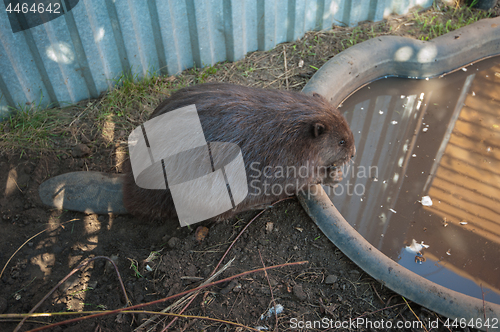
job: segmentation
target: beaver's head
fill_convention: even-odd
[[[349,162],[354,156],[356,152],[354,137],[352,132],[344,116],[336,109],[332,106],[322,97],[315,93],[313,96],[324,100],[324,109],[318,113],[319,117],[310,126],[310,134],[314,143],[317,156],[319,162],[318,166],[324,169],[326,168],[328,172],[333,174],[335,170]],[[329,177],[323,171],[322,178]]]
[[[320,156],[323,162],[323,166],[340,166],[348,162],[355,154],[355,144],[353,134],[346,120],[342,114],[317,93],[313,93],[313,97],[322,101],[323,109],[318,114],[318,118],[310,125],[310,133],[312,137],[320,147]]]

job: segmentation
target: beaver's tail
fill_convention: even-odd
[[[120,214],[124,214],[128,213],[123,202],[123,180],[126,175],[120,174],[109,174],[97,172],[71,172],[54,177],[42,183],[39,187],[39,195],[43,203],[56,208],[89,213],[105,214],[109,213]]]

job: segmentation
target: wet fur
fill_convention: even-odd
[[[295,194],[304,186],[319,183],[334,184],[339,178],[333,166],[339,166],[349,161],[355,152],[353,135],[343,116],[322,97],[318,95],[310,96],[302,93],[260,89],[230,84],[215,83],[197,85],[179,90],[160,104],[152,114],[151,118],[185,106],[195,104],[200,118],[206,141],[211,142],[232,142],[241,147],[248,180],[258,180],[249,185],[249,193],[246,199],[232,210],[220,215],[217,219],[226,218],[256,206],[268,204],[288,196],[285,192],[275,195],[268,190],[269,195],[263,195],[264,184],[277,185],[288,188],[288,193]],[[176,214],[170,190],[148,190],[137,187],[129,166],[124,185],[124,203],[128,211],[138,217],[149,219],[175,218]],[[256,168],[262,171],[266,165],[276,172],[278,166],[307,167],[306,177],[282,177],[283,173],[279,174],[261,174],[259,178],[250,177],[257,175]],[[261,167],[250,166],[256,162]]]

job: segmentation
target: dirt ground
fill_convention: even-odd
[[[4,269],[0,281],[0,314],[27,313],[61,280],[84,260],[105,255],[117,264],[129,301],[134,305],[161,299],[196,287],[209,277],[226,250],[239,233],[259,211],[247,212],[227,221],[215,223],[206,222],[191,228],[179,228],[176,220],[140,222],[130,215],[100,215],[54,210],[43,205],[38,196],[38,184],[56,175],[74,171],[120,172],[126,148],[126,140],[130,129],[145,121],[160,99],[181,86],[213,81],[223,81],[268,88],[300,90],[319,67],[345,48],[372,37],[392,34],[422,39],[434,35],[417,17],[437,17],[436,22],[458,21],[460,16],[442,4],[420,13],[393,17],[378,23],[367,22],[356,28],[334,27],[332,31],[312,32],[296,42],[278,45],[273,51],[251,53],[243,60],[233,63],[223,63],[203,69],[191,69],[176,77],[155,77],[144,96],[127,106],[130,111],[115,111],[107,95],[97,100],[86,101],[62,110],[71,121],[56,130],[50,147],[40,147],[35,143],[8,144],[6,137],[15,130],[9,122],[1,124],[3,142],[0,153],[0,269]],[[306,329],[308,323],[323,320],[333,323],[363,318],[372,322],[414,322],[445,321],[445,318],[394,293],[366,274],[341,253],[311,221],[294,197],[265,211],[243,233],[230,250],[222,265],[234,258],[231,265],[214,280],[219,280],[241,273],[268,266],[307,261],[303,264],[279,267],[266,272],[249,273],[233,280],[204,288],[188,306],[187,300],[170,308],[166,312],[177,313],[199,317],[179,318],[168,329],[179,331],[245,331],[243,326],[273,330],[329,330],[324,326]],[[99,257],[73,275],[48,297],[36,311],[45,313],[112,310],[124,307],[126,303],[117,275],[111,263]],[[152,314],[111,314],[51,328],[54,331],[133,331]],[[24,324],[22,330],[32,329],[79,316],[30,317]],[[141,331],[160,331],[172,321],[172,316],[157,319]],[[19,319],[0,320],[0,331],[13,331]],[[176,299],[148,306],[144,310],[159,312],[173,304]],[[339,330],[382,331],[391,329],[349,326]],[[279,303],[284,309],[282,313],[267,316],[268,310]],[[80,156],[74,147],[83,143],[90,151]],[[445,328],[441,325],[435,331],[467,331],[471,329]],[[112,116],[103,120],[105,106]],[[424,328],[408,328],[407,331],[424,331]],[[472,11],[463,11],[468,15],[478,15]],[[500,13],[498,5],[492,15]]]

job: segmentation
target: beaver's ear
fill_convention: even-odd
[[[316,92],[314,92],[308,91],[310,92],[305,92],[306,95],[311,96],[314,98],[324,99],[324,97]]]
[[[314,123],[312,126],[311,131],[314,138],[321,136],[325,131],[325,127],[323,124],[319,123]]]

